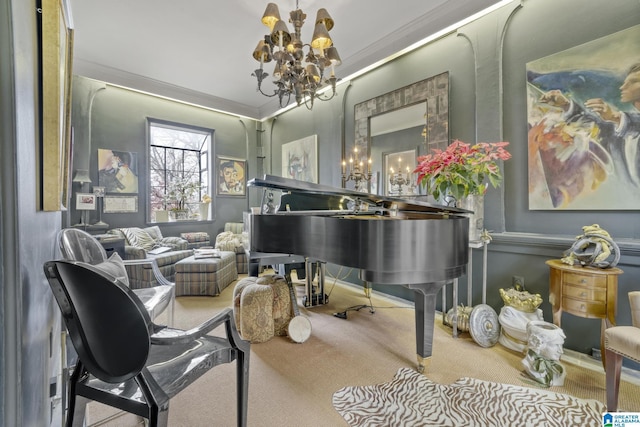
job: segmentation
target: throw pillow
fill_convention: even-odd
[[[160,226],[150,226],[152,227],[147,227],[142,230],[146,231],[153,239],[157,241],[162,239],[163,237],[162,233],[159,227]]]
[[[230,231],[221,232],[216,238],[215,248],[224,251],[230,251],[235,252],[237,247],[239,247],[241,244],[236,235]]]
[[[122,283],[127,286],[129,286],[129,283],[126,269],[124,265],[123,261],[117,252],[114,252],[109,259],[101,263],[94,265],[94,267],[116,278]]]
[[[134,246],[148,250],[152,249],[156,246],[156,242],[150,234],[143,230],[137,227],[130,227],[128,228],[121,228],[120,230],[125,236],[130,246]]]
[[[180,237],[174,236],[169,236],[161,239],[159,243],[160,246],[164,246],[169,247],[174,251],[187,249],[188,242]]]

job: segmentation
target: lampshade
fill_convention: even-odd
[[[77,182],[82,184],[86,183],[90,183],[92,182],[89,176],[89,171],[85,169],[78,169],[72,180],[72,182]]]
[[[331,47],[327,49],[325,55],[330,61],[332,65],[337,66],[341,65],[341,59],[335,46],[331,46]]]
[[[262,18],[262,23],[268,27],[272,30],[277,22],[281,20],[278,7],[275,3],[268,3]]]
[[[271,35],[271,39],[274,44],[280,46],[285,46],[289,44],[291,40],[291,37],[287,27],[283,20],[279,20],[275,25],[272,31]]]
[[[269,51],[269,49],[264,40],[261,40],[258,44],[256,48],[253,53],[253,57],[258,61],[265,62],[263,63],[269,62],[272,60],[271,55]]]
[[[322,23],[324,24],[327,31],[329,31],[333,28],[334,24],[333,20],[329,14],[326,9],[322,8],[318,10],[316,20],[316,24],[318,23]]]
[[[273,74],[274,79],[279,79],[286,73],[287,69],[287,68],[286,64],[280,64],[276,63]]]
[[[320,78],[317,67],[313,64],[309,64],[306,68],[306,73],[309,79],[314,81],[316,83],[320,81]]]
[[[332,46],[332,40],[324,23],[321,22],[316,24],[314,31],[312,40],[311,44],[312,48],[320,50],[321,52],[328,48]]]

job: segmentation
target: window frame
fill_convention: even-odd
[[[215,174],[212,154],[215,153],[215,129],[184,123],[148,117],[146,119],[146,150],[147,154],[146,183],[146,192],[145,201],[146,211],[145,215],[147,224],[160,224],[164,225],[175,224],[182,224],[192,222],[211,222],[215,221],[215,199],[212,193],[215,184],[214,180]],[[207,140],[200,151],[198,151],[200,181],[206,183],[207,193],[211,198],[211,205],[209,211],[209,218],[205,219],[191,218],[185,220],[177,221],[171,218],[167,221],[156,221],[154,217],[152,206],[152,174],[154,170],[152,163],[152,153],[153,147],[182,150],[187,151],[197,151],[187,149],[180,147],[169,147],[152,144],[152,135],[151,128],[155,127],[173,128],[180,131],[207,134],[208,136]],[[199,201],[204,193],[200,190]],[[165,159],[164,168],[166,174],[166,159]],[[203,173],[207,177],[202,179]]]

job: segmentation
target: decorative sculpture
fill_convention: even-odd
[[[565,264],[573,265],[577,263],[584,266],[590,266],[602,268],[607,268],[615,266],[618,262],[620,257],[620,253],[618,245],[612,239],[608,232],[600,227],[597,223],[592,225],[582,227],[583,235],[577,236],[576,241],[570,248],[564,252],[564,256],[561,260]],[[614,258],[612,261],[607,261],[612,254]]]
[[[554,324],[542,321],[530,321],[527,326],[528,341],[526,355],[522,363],[530,377],[539,383],[547,387],[552,386],[562,386],[566,375],[566,371],[563,365],[558,362],[563,352],[563,344],[566,337],[562,329]]]
[[[501,325],[501,333],[499,339],[500,344],[512,350],[519,352],[524,353],[527,346],[527,338],[528,340],[527,327],[528,323],[532,321],[543,321],[542,310],[538,309],[533,312],[525,312],[510,306],[505,305],[500,311],[498,319]]]
[[[539,321],[543,320],[542,311],[538,308],[542,302],[542,297],[538,294],[532,294],[520,287],[506,289],[499,289],[500,295],[505,305],[501,310],[498,319],[502,327],[499,342],[504,346],[515,351],[524,352],[527,345],[527,326],[529,322],[535,320]]]

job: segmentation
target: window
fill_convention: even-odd
[[[201,212],[200,203],[205,195],[210,195],[210,173],[211,165],[210,154],[212,150],[213,130],[150,119],[148,123],[149,147],[149,191],[148,195],[149,215],[148,220],[152,222],[162,222],[187,219],[194,220],[209,220],[209,211],[208,207]]]

